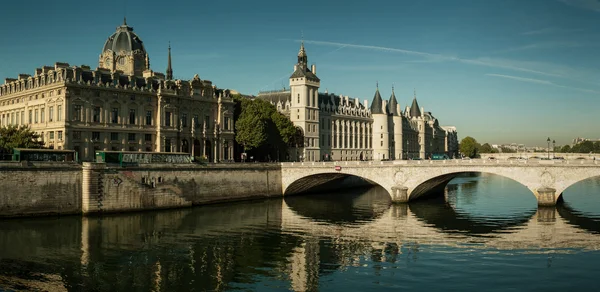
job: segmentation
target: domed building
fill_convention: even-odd
[[[125,20],[105,42],[99,57],[98,67],[94,69],[87,65],[74,66],[61,62],[35,69],[34,74],[19,74],[17,78],[7,78],[0,88],[0,127],[8,125],[28,125],[39,134],[47,148],[75,150],[82,161],[93,161],[96,151],[127,151],[186,152],[198,157],[205,156],[210,162],[233,160],[234,133],[233,121],[234,103],[229,90],[217,88],[211,81],[201,79],[197,73],[191,80],[173,80],[170,44],[167,51],[168,57],[165,73],[152,71],[150,67],[150,59],[141,39]]]

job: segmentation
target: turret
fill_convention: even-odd
[[[388,119],[389,139],[391,140],[389,144],[390,146],[390,160],[397,160],[402,158],[403,149],[402,144],[403,139],[402,130],[402,119],[400,115],[400,107],[395,96],[394,87],[392,87],[392,93],[389,99],[388,104]]]
[[[389,151],[389,138],[388,123],[387,110],[384,104],[382,99],[377,85],[376,91],[373,100],[371,107],[371,112],[373,120],[373,129],[372,133],[373,147],[373,160],[386,160],[390,158]]]
[[[168,80],[172,80],[173,78],[173,74],[171,58],[171,47],[169,42],[168,53],[168,66],[166,72],[166,79]]]

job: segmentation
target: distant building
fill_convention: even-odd
[[[298,56],[298,60],[290,77],[290,89],[260,92],[257,97],[270,101],[296,125],[303,130],[305,139],[304,148],[291,155],[291,159],[309,161],[332,160],[352,161],[361,160],[393,160],[411,158],[427,159],[434,154],[446,154],[452,157],[458,156],[458,140],[456,127],[441,127],[438,120],[430,113],[419,107],[415,94],[411,105],[402,110],[397,101],[393,87],[389,99],[383,101],[378,86],[370,109],[366,100],[361,103],[358,99],[326,92],[318,92],[322,82],[317,76],[316,65],[309,66],[304,44],[302,42]]]
[[[211,161],[232,160],[234,135],[233,116],[234,103],[228,90],[219,89],[208,80],[201,80],[197,74],[190,80],[174,80],[171,62],[171,49],[169,44],[166,74],[150,70],[150,60],[142,41],[125,21],[106,41],[99,57],[98,69],[83,65],[79,67],[61,63],[36,69],[33,75],[19,74],[17,79],[6,79],[5,84],[0,86],[0,126],[11,125],[28,125],[40,135],[46,146],[51,148],[76,150],[82,160],[93,160],[95,151],[100,150],[177,152],[187,152],[197,156],[205,156]]]

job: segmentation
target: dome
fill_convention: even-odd
[[[103,48],[103,53],[109,50],[116,53],[123,51],[127,53],[131,53],[139,50],[141,53],[146,54],[145,48],[144,48],[142,40],[133,32],[133,28],[128,26],[125,19],[123,24],[117,28],[116,32],[111,35],[107,40]]]

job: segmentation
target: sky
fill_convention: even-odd
[[[307,0],[294,2],[274,0],[240,1],[235,0],[202,1],[108,0],[97,2],[65,0],[57,1],[33,0],[26,3],[11,0],[3,4],[0,26],[4,28],[0,46],[0,80],[16,77],[18,73],[33,74],[35,68],[60,62],[96,67],[104,43],[127,16],[127,22],[144,42],[153,71],[165,72],[167,64],[167,46],[171,43],[174,77],[189,80],[196,74],[222,88],[234,89],[246,94],[289,87],[289,77],[293,71],[301,39],[305,42],[309,63],[317,65],[317,74],[321,80],[321,90],[371,101],[378,83],[383,98],[389,98],[392,86],[402,108],[410,104],[415,93],[419,104],[439,119],[441,125],[457,126],[460,140],[466,136],[492,144],[517,143],[533,146],[546,146],[548,136],[559,145],[568,144],[576,137],[600,139],[600,57],[600,0],[467,0],[321,1]]]

